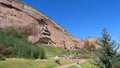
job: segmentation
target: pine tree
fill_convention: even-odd
[[[111,40],[111,36],[107,33],[106,29],[103,29],[102,36],[100,40],[101,42],[101,46],[97,51],[96,53],[98,57],[96,63],[96,65],[100,67],[101,68],[115,68],[114,65],[115,64],[119,62],[120,60],[120,54],[117,53],[119,52],[117,52],[119,48],[119,44],[118,44],[114,41]]]

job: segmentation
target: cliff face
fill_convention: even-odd
[[[82,48],[84,44],[84,41],[83,41],[72,36],[66,32],[64,28],[63,28],[47,17],[41,13],[30,7],[24,4],[16,2],[12,0],[0,0],[0,27],[3,28],[9,27],[13,27],[27,36],[30,41],[36,44],[48,44],[52,45],[51,44],[57,47],[60,47],[68,49]]]

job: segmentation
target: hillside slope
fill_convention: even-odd
[[[24,35],[28,37],[28,38],[32,43],[39,44],[48,44],[53,45],[57,47],[61,47],[67,49],[69,49],[82,48],[84,44],[84,41],[81,40],[77,38],[72,36],[66,32],[66,30],[57,24],[52,20],[48,18],[48,17],[32,8],[22,3],[13,1],[14,0],[0,0],[0,28],[13,27],[24,34]]]

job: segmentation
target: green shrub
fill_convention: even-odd
[[[5,60],[5,57],[4,56],[0,54],[0,61]]]
[[[25,36],[23,35],[21,35],[23,34],[17,31],[13,28],[8,28],[4,29],[0,29],[0,43],[3,43],[1,44],[6,45],[4,46],[8,48],[6,49],[10,51],[11,50],[13,50],[14,53],[11,53],[10,57],[11,56],[23,58],[30,58],[34,59],[41,58],[41,59],[45,58],[45,54],[43,53],[45,53],[43,49],[34,45],[30,42],[29,42]]]
[[[6,46],[0,43],[0,54],[6,56],[6,57],[10,57],[10,55],[14,52],[12,48],[10,47],[8,48],[4,47]]]
[[[91,57],[91,54],[93,54],[93,52],[85,49],[83,48],[82,48],[78,50],[77,53],[78,57],[82,59],[85,58],[86,59]]]

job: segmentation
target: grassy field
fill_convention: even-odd
[[[81,66],[83,68],[100,68],[92,64],[88,61],[89,62],[82,63]]]
[[[88,61],[89,62],[85,62],[81,64],[80,65],[81,68],[100,68],[92,64]],[[79,67],[75,65],[76,66],[71,66],[67,68],[79,68]]]
[[[47,57],[53,57],[57,55],[58,56],[60,56],[60,50],[57,48],[53,46],[45,45],[40,46],[44,49]]]
[[[59,66],[59,65],[55,63],[53,59],[48,59],[40,60],[42,59],[33,60],[27,59],[13,58],[8,58],[10,59],[6,59],[6,61],[0,61],[0,68],[51,68]],[[76,62],[78,60],[60,60],[62,66],[63,65],[64,65]]]
[[[52,57],[58,56],[62,56],[68,54],[69,52],[69,51],[61,48],[61,49],[53,46],[47,45],[42,45],[41,48],[43,48],[45,51],[47,58]]]
[[[69,66],[71,67],[67,67],[70,68],[80,68],[77,66]]]

